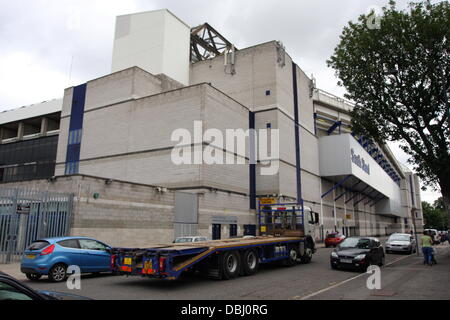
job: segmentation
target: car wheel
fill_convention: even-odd
[[[257,252],[254,250],[248,250],[244,252],[243,259],[243,270],[245,275],[251,275],[255,274],[258,270],[259,264],[259,260]]]
[[[30,280],[35,281],[39,280],[42,276],[41,274],[27,273],[26,272],[26,277]]]
[[[360,271],[362,272],[366,272],[368,268],[372,265],[373,265],[371,257],[370,259],[368,259],[365,265],[361,266],[361,267]]]
[[[331,268],[335,270],[338,269],[337,265],[334,265],[333,263],[329,264],[331,265]]]
[[[63,264],[55,264],[50,270],[48,275],[50,280],[54,282],[61,282],[65,280],[67,275],[67,266]]]
[[[222,278],[226,280],[230,279],[235,278],[239,275],[240,271],[240,256],[237,252],[231,251],[229,252],[225,252],[222,257]]]

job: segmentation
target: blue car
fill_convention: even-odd
[[[111,261],[111,247],[95,239],[84,237],[59,237],[57,238],[49,238],[37,240],[30,245],[24,253],[21,263],[21,272],[25,274],[29,280],[38,280],[44,275],[48,275],[50,280],[56,282],[64,281],[67,276],[67,267],[73,265],[79,266],[81,273],[92,273],[107,272],[111,271],[110,265]]]

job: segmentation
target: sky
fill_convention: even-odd
[[[326,61],[332,54],[344,26],[351,20],[355,21],[360,14],[367,13],[372,9],[379,10],[389,0],[208,0],[14,0],[0,0],[0,111],[61,97],[64,89],[110,73],[115,20],[115,16],[130,13],[167,8],[190,26],[194,26],[208,22],[238,48],[242,48],[273,40],[282,40],[288,53],[308,75],[314,75],[317,87],[341,97],[346,91],[338,86],[333,70],[327,67]],[[394,143],[389,143],[390,147],[400,162],[406,164],[407,155]],[[441,194],[430,191],[422,192],[422,200],[432,202]],[[409,0],[397,0],[398,7],[405,8]]]

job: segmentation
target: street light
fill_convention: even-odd
[[[419,244],[417,236],[416,222],[415,219],[415,212],[414,208],[411,209],[411,213],[413,224],[414,232],[416,244],[416,252],[417,256],[420,256],[419,251]]]

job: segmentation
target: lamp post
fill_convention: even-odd
[[[417,234],[416,224],[415,217],[415,211],[413,207],[411,210],[411,215],[413,223],[414,232],[416,244],[416,252],[417,256],[420,256],[419,251],[419,244]]]

